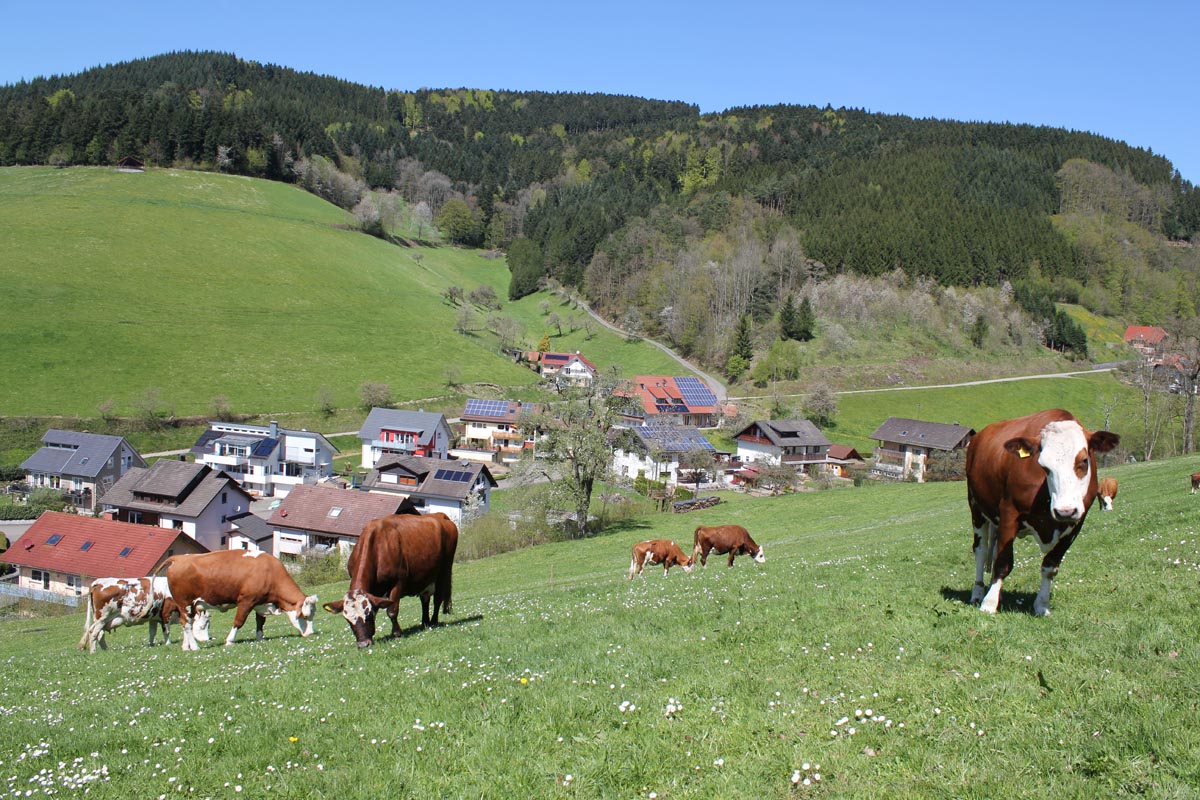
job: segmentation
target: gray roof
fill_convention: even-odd
[[[419,444],[433,444],[435,432],[440,425],[448,425],[443,414],[419,411],[415,412],[381,408],[372,408],[358,435],[359,439],[366,441],[377,441],[383,428],[420,432]]]
[[[484,463],[415,456],[398,456],[392,455],[383,457],[363,482],[363,489],[404,493],[413,496],[448,498],[460,501],[465,499],[482,476],[492,487],[496,486],[496,482]],[[381,482],[380,475],[384,472],[406,474],[415,478],[416,486]],[[448,476],[455,473],[464,480],[456,480],[438,476]]]
[[[695,451],[705,451],[712,452],[716,450],[709,440],[695,427],[674,425],[644,425],[632,429],[647,448],[657,447],[665,453],[681,453]]]
[[[109,460],[120,450],[122,443],[129,444],[120,436],[115,436],[51,429],[42,436],[43,447],[20,465],[24,471],[95,478],[106,468]],[[136,461],[142,461],[136,451],[130,446]]]
[[[99,499],[103,505],[185,517],[199,517],[222,490],[229,489],[243,494],[249,502],[250,495],[223,471],[215,471],[206,465],[180,461],[160,460],[148,468],[132,468],[107,492]],[[165,498],[166,502],[146,497]]]
[[[230,517],[229,521],[233,523],[237,533],[257,543],[262,542],[273,537],[273,529],[266,521],[250,512],[246,512]]]
[[[875,439],[885,442],[912,445],[946,451],[952,450],[963,445],[965,440],[975,434],[974,430],[955,423],[949,424],[923,421],[905,418],[889,417],[871,436]]]
[[[828,447],[831,443],[814,423],[806,419],[799,420],[759,420],[736,434],[736,438],[756,425],[772,444],[779,447],[814,446],[823,446]]]

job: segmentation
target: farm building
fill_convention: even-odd
[[[806,419],[796,420],[761,420],[753,422],[734,435],[737,442],[737,459],[744,464],[759,462],[774,465],[786,464],[811,475],[824,471],[829,463],[830,442],[812,422]]]
[[[949,424],[894,417],[889,417],[871,436],[880,443],[874,450],[875,461],[872,467],[872,474],[889,479],[923,481],[930,455],[934,453],[948,453],[967,446],[975,431],[957,423]]]

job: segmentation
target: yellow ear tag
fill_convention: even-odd
[[[1023,447],[1018,447],[1018,454],[1020,458],[1028,458],[1031,454],[1027,449]]]

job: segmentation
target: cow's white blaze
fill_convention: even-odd
[[[765,556],[763,548],[760,546],[757,551],[753,558],[754,561],[758,563],[765,563]]]
[[[1079,423],[1073,420],[1050,422],[1042,429],[1038,462],[1047,473],[1046,483],[1050,498],[1050,508],[1053,515],[1060,520],[1076,520],[1082,517],[1086,510],[1084,502],[1091,477],[1090,459],[1087,454],[1088,442]],[[1083,475],[1077,474],[1075,467],[1081,451],[1087,464]]]

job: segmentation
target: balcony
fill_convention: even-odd
[[[249,463],[249,455],[221,455],[213,453],[206,453],[201,460],[210,465],[224,467],[235,467],[239,466],[244,467]]]

